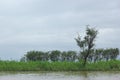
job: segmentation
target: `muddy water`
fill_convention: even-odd
[[[112,72],[0,72],[0,80],[120,80],[120,72],[116,71]]]

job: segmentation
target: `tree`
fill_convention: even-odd
[[[89,56],[91,52],[91,51],[93,48],[95,44],[95,39],[98,33],[98,32],[95,28],[91,28],[87,27],[86,30],[86,34],[83,40],[82,41],[80,36],[79,34],[77,38],[75,38],[75,39],[77,43],[77,44],[81,49],[84,54],[85,51],[85,55],[83,55],[83,66],[85,66],[87,61],[87,59]]]
[[[26,62],[26,57],[25,56],[21,58],[20,61],[21,62]]]
[[[78,54],[74,51],[68,51],[67,54],[67,61],[71,61],[74,62],[76,60],[77,56],[76,54]]]
[[[67,52],[65,51],[64,50],[61,54],[61,61],[67,61]]]
[[[119,54],[119,49],[117,48],[113,49],[110,49],[111,54],[110,52],[110,58],[111,60],[115,60]]]
[[[53,51],[51,51],[50,56],[50,60],[53,61],[59,61],[60,60],[60,56],[61,52],[57,50]]]
[[[24,56],[27,58],[27,61],[37,61],[37,52],[35,51],[31,51],[27,52],[28,53]]]
[[[94,59],[93,62],[94,60],[94,63],[102,60],[103,59],[103,55],[104,51],[103,49],[96,49],[94,53],[94,57],[93,55]]]
[[[49,61],[49,56],[50,58],[49,53],[50,52],[44,52],[43,57],[43,61]]]
[[[27,61],[48,61],[49,60],[49,56],[48,52],[38,51],[28,51],[30,52],[26,52],[28,53],[24,56]],[[24,59],[24,58],[23,57],[23,59]]]

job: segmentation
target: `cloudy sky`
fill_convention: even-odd
[[[48,51],[49,50],[75,50],[79,51],[79,47],[77,46],[75,41],[74,38],[77,37],[77,33],[78,31],[81,36],[84,34],[85,29],[88,24],[92,27],[97,27],[95,28],[99,30],[99,32],[96,43],[96,47],[99,48],[111,48],[109,47],[117,48],[115,47],[120,48],[120,36],[119,38],[120,30],[120,0],[0,0],[0,58],[3,59],[14,59],[16,60],[21,58],[27,51],[34,50]]]

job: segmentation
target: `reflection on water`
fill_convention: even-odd
[[[115,71],[113,72],[0,72],[0,80],[120,80],[120,72]]]

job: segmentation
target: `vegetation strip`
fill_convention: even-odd
[[[87,63],[85,67],[82,65],[82,62],[41,62],[39,61],[25,62],[9,61],[0,61],[0,71],[105,71],[110,70],[108,71],[115,70],[120,70],[120,61],[116,60],[110,60],[112,61],[109,61],[105,62],[107,61],[102,61],[95,63]]]

